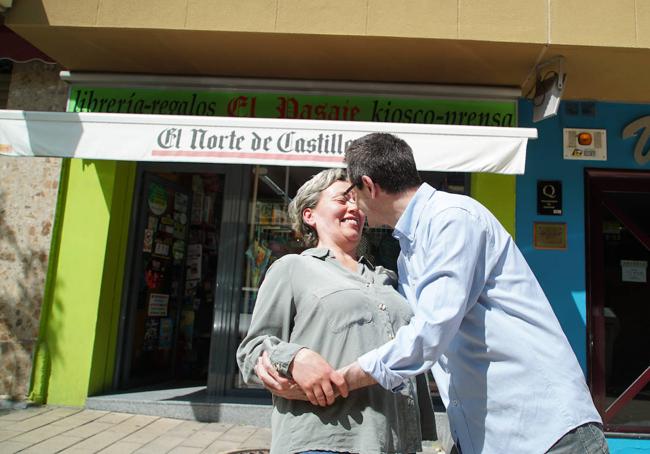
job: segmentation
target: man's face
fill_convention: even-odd
[[[375,209],[377,201],[371,198],[369,189],[364,183],[360,188],[353,185],[349,188],[349,191],[354,193],[357,205],[360,210],[366,214],[366,218],[369,226],[373,228],[378,227],[382,227],[383,224],[379,223],[377,217],[377,213]]]

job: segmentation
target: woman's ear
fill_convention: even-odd
[[[308,225],[313,228],[315,228],[316,221],[315,221],[314,217],[314,213],[313,209],[309,208],[305,208],[302,213],[302,217],[304,222]]]

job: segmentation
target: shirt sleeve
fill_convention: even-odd
[[[428,370],[446,350],[459,328],[464,316],[476,301],[485,283],[484,272],[477,272],[480,261],[484,260],[486,248],[486,230],[480,220],[465,210],[458,208],[448,208],[430,220],[430,225],[421,228],[424,233],[418,235],[412,255],[404,251],[413,275],[408,276],[409,285],[413,287],[416,300],[414,315],[409,324],[400,328],[393,340],[361,356],[358,361],[362,369],[373,377],[383,387],[394,391],[401,388],[403,380]],[[471,290],[479,289],[478,293]]]
[[[291,284],[291,271],[292,261],[287,257],[274,263],[269,269],[258,293],[248,333],[237,349],[237,361],[245,383],[260,382],[254,370],[258,359],[264,351],[268,352],[271,361],[275,368],[282,374],[288,376],[288,368],[295,355],[303,346],[289,342],[294,317],[296,312],[293,288]]]

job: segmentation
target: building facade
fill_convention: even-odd
[[[647,138],[650,94],[644,75],[650,71],[650,7],[639,1],[532,1],[316,1],[182,2],[131,3],[119,0],[57,2],[17,0],[5,14],[6,25],[63,65],[68,89],[67,111],[145,114],[449,124],[537,128],[538,138],[528,144],[525,172],[519,176],[478,173],[424,173],[435,186],[472,195],[487,205],[513,234],[542,285],[582,365],[599,410],[604,417],[612,452],[648,451],[648,347],[641,325],[647,314],[648,184]],[[135,160],[64,159],[62,165],[56,216],[31,386],[32,398],[56,404],[83,405],[89,396],[154,384],[203,384],[212,400],[225,396],[265,400],[263,392],[240,384],[232,355],[245,328],[260,278],[273,257],[299,249],[286,229],[285,200],[313,171],[312,167],[233,164],[146,163]],[[369,234],[370,248],[378,260],[391,260],[385,231]],[[539,104],[554,94],[562,97],[556,116],[535,122]],[[562,89],[545,91],[554,77],[565,85]]]

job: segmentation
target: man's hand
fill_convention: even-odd
[[[350,391],[373,385],[377,383],[375,379],[364,371],[362,370],[357,361],[352,363],[338,370],[338,371],[344,378]]]
[[[336,397],[336,393],[334,388],[338,388],[338,393],[344,397],[348,397],[348,386],[343,376],[331,367],[327,361],[319,354],[306,348],[302,348],[295,356],[290,366],[289,370],[295,382],[305,393],[309,401],[314,405],[319,405],[323,407],[333,404]]]

